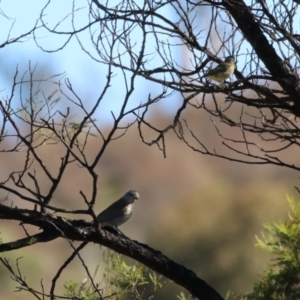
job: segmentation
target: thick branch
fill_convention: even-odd
[[[279,56],[273,46],[269,42],[261,28],[260,24],[255,19],[249,7],[245,4],[243,0],[224,0],[223,4],[232,16],[245,37],[252,46],[257,54],[264,63],[272,75],[289,95],[295,106],[295,110],[294,111],[295,115],[300,116],[300,90],[299,79],[295,75],[291,74],[285,64]]]
[[[103,230],[98,231],[91,223],[80,220],[70,220],[55,216],[30,210],[14,208],[0,205],[0,219],[7,219],[16,220],[42,228],[45,232],[31,237],[32,242],[40,238],[40,241],[46,241],[47,237],[50,240],[60,236],[61,237],[75,241],[91,242],[103,245],[119,253],[123,254],[136,260],[177,283],[185,288],[194,296],[201,300],[222,300],[223,298],[211,287],[204,281],[198,277],[194,272],[171,260],[160,252],[151,248],[148,246],[132,240],[122,235],[119,235]],[[12,243],[0,244],[0,253],[11,249],[7,246],[11,247]],[[28,246],[31,244],[27,241],[23,246]]]
[[[4,243],[0,245],[0,252],[3,252],[10,251],[22,248],[28,246],[30,246],[37,243],[46,242],[57,238],[60,235],[56,232],[55,232],[48,230],[49,231],[39,233],[35,235],[31,236],[8,243]]]

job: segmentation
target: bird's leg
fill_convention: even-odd
[[[113,228],[121,235],[125,237],[125,235],[121,230],[114,226]]]
[[[123,232],[115,226],[105,226],[101,229],[103,229],[109,232],[114,234],[118,234],[124,236],[126,235],[124,234],[123,233]]]
[[[219,87],[223,89],[227,87],[226,86],[225,80],[224,82],[220,82]]]

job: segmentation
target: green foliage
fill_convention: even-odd
[[[179,300],[196,300],[198,299],[189,294],[187,297],[182,291],[177,297]]]
[[[170,281],[163,280],[163,276],[160,275],[139,264],[128,265],[124,260],[123,256],[113,252],[109,251],[104,253],[104,259],[106,268],[103,277],[106,284],[106,290],[108,295],[115,295],[109,299],[115,300],[120,299],[120,296],[130,295],[130,299],[152,299],[154,294],[159,290],[166,286]],[[149,293],[149,288],[151,290]]]
[[[98,300],[99,296],[93,291],[92,286],[89,282],[88,280],[84,280],[81,284],[79,284],[71,280],[68,280],[70,281],[64,283],[65,292],[65,296],[71,299],[90,300]]]
[[[149,283],[146,279],[143,273],[143,266],[131,265],[126,264],[122,256],[112,252],[106,252],[104,258],[106,265],[104,276],[104,279],[107,284],[107,288],[108,294],[116,294],[116,297],[112,297],[111,299],[118,299],[118,296],[124,294],[128,293],[136,296],[135,299],[139,299],[139,293],[137,289],[138,287]]]
[[[65,292],[65,296],[71,299],[86,300],[94,300],[99,299],[99,293],[107,300],[114,300],[127,299],[138,300],[142,299],[145,300],[152,299],[156,293],[170,283],[170,281],[166,280],[160,275],[139,264],[134,263],[130,265],[124,261],[123,256],[111,251],[106,251],[104,254],[105,269],[101,283],[92,285],[90,280],[85,280],[80,284],[73,282],[75,281],[70,280],[64,283]],[[189,300],[193,298],[178,298],[184,300]],[[98,290],[98,286],[102,288]],[[95,287],[97,287],[97,291],[95,291]]]
[[[300,203],[296,204],[292,197],[287,197],[292,212],[288,214],[288,220],[277,223],[273,221],[264,225],[267,234],[262,234],[261,238],[256,237],[257,241],[257,245],[256,246],[269,252],[276,255],[274,260],[265,273],[255,285],[253,293],[248,295],[243,299],[252,300],[269,300],[300,299],[300,224]]]

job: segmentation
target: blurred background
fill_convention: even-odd
[[[99,179],[96,209],[98,213],[130,189],[136,189],[141,197],[136,203],[133,217],[119,229],[129,237],[161,251],[170,258],[192,270],[223,295],[230,289],[238,293],[250,292],[254,282],[266,267],[270,258],[262,250],[255,248],[255,235],[260,235],[265,222],[287,218],[289,209],[285,193],[298,197],[293,185],[298,185],[297,174],[286,169],[267,166],[244,165],[197,154],[189,149],[173,135],[169,135],[167,141],[167,159],[163,158],[161,154],[156,148],[146,146],[139,140],[136,128],[132,128],[124,137],[112,143],[97,167]],[[56,273],[58,268],[73,251],[68,242],[61,239],[44,244],[35,245],[8,253],[2,253],[1,257],[8,257],[13,266],[16,258],[22,257],[19,263],[23,276],[38,289],[41,278],[45,287],[49,287],[50,281]],[[91,179],[86,172],[74,165],[68,169],[51,205],[68,208],[86,208],[78,191],[83,191],[88,197],[91,192]],[[13,294],[16,284],[9,277],[8,271],[0,265],[1,279],[1,295],[6,299],[30,299],[26,293]],[[8,242],[24,236],[23,230],[15,222],[1,221],[1,237],[3,242]],[[98,265],[103,266],[101,250],[98,245],[89,245],[83,256],[92,272]],[[60,283],[70,278],[81,282],[86,276],[79,261],[75,261],[63,274]],[[0,155],[2,172],[7,174],[11,169],[18,169],[22,161],[21,155],[12,159]],[[154,299],[173,299],[182,288],[169,285]],[[42,149],[45,163],[53,164],[53,153],[59,153],[58,146],[47,146]],[[199,134],[206,138],[206,143],[214,143],[209,138],[206,123],[196,115],[191,115],[199,124]],[[100,141],[95,137],[93,142],[89,144],[89,150],[92,156]],[[27,227],[32,234],[37,231]],[[41,187],[47,189],[46,181]],[[7,195],[1,191],[1,197]],[[20,203],[15,199],[14,205]],[[101,270],[98,274],[101,279]]]
[[[294,187],[299,185],[299,175],[294,171],[273,166],[242,164],[202,155],[190,149],[170,131],[166,137],[166,159],[156,146],[150,147],[142,143],[135,124],[123,137],[112,142],[97,166],[96,171],[99,175],[96,211],[100,212],[130,189],[136,189],[141,197],[136,203],[133,217],[120,228],[127,236],[160,251],[171,259],[193,270],[201,278],[223,295],[229,290],[239,293],[251,292],[254,282],[266,267],[270,257],[260,249],[255,248],[255,235],[259,236],[263,230],[263,223],[286,218],[289,210],[286,194],[299,197]],[[21,74],[27,71],[29,61],[37,67],[36,78],[64,72],[88,107],[95,102],[101,90],[106,73],[104,68],[82,53],[74,40],[62,51],[51,53],[41,52],[29,38],[28,42],[9,45],[0,49],[0,80],[1,101],[9,97],[13,76],[17,67]],[[39,290],[41,279],[46,291],[58,269],[73,251],[68,242],[62,239],[36,245],[8,253],[2,253],[1,257],[9,258],[11,265],[15,267],[15,260],[20,257],[19,266],[28,283]],[[91,197],[92,179],[86,171],[74,164],[69,166],[53,199],[52,205],[68,208],[86,208],[79,192]],[[7,37],[7,31],[15,20],[12,36],[18,35],[20,29],[27,30],[35,21],[41,8],[47,2],[25,1],[14,6],[15,1],[1,1],[1,8],[10,19],[2,17],[1,44]],[[194,132],[206,146],[218,149],[220,141],[207,113],[186,108],[184,117],[192,122]],[[118,111],[122,98],[117,76],[109,93],[95,116],[97,123],[105,133],[111,129],[112,116],[111,111]],[[180,97],[159,105],[152,110],[150,121],[162,127],[172,121],[172,113],[182,101]],[[27,292],[15,293],[16,283],[10,279],[10,273],[0,264],[0,280],[1,299],[31,299]],[[0,181],[4,180],[14,170],[20,170],[24,163],[25,153],[0,153],[1,174]],[[54,173],[65,150],[61,145],[54,144],[41,147],[38,152]],[[24,237],[23,229],[17,223],[0,220],[1,240],[7,242]],[[83,252],[83,257],[92,272],[98,266],[103,267],[102,248],[97,245],[89,245]],[[81,282],[86,276],[80,262],[76,259],[61,276],[58,291],[63,292],[63,281],[70,279]],[[177,294],[184,289],[171,284],[156,295],[155,299],[175,299]],[[94,158],[102,143],[100,136],[90,137],[86,151],[89,157]],[[137,86],[134,102],[147,95],[148,90],[155,91],[153,84]],[[2,191],[1,198],[8,196],[10,204],[31,208],[30,204],[24,203]],[[294,149],[282,157],[299,163],[298,149]],[[63,110],[71,104],[62,97],[58,107]],[[40,36],[48,46],[54,43],[50,36]],[[49,189],[50,183],[40,178],[43,191]],[[53,92],[54,86],[50,84],[42,88],[48,93]],[[236,133],[230,129],[225,128],[227,137]],[[66,1],[62,8],[68,10],[72,2]],[[14,101],[16,107],[20,106],[20,100],[16,94]],[[83,116],[74,114],[74,121],[80,121]],[[177,56],[185,59],[184,52],[177,52]],[[29,233],[35,233],[35,229],[28,227]],[[10,146],[2,143],[1,149]],[[231,111],[239,116],[240,111]],[[99,282],[102,272],[98,272]]]

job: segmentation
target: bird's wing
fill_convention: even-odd
[[[97,217],[100,223],[102,223],[116,218],[120,217],[124,215],[123,210],[127,208],[121,206],[123,206],[120,202],[116,202],[112,204],[98,215],[98,217]]]
[[[217,67],[208,71],[207,75],[215,75],[221,72],[224,72],[226,69],[222,63],[221,64],[217,66]]]
[[[139,198],[139,194],[135,191],[131,190],[128,192],[122,197],[118,200],[112,204],[102,212],[97,217],[100,223],[108,222],[114,219],[120,218],[125,216],[130,217],[131,213],[132,215],[132,211],[133,205],[135,200]]]

